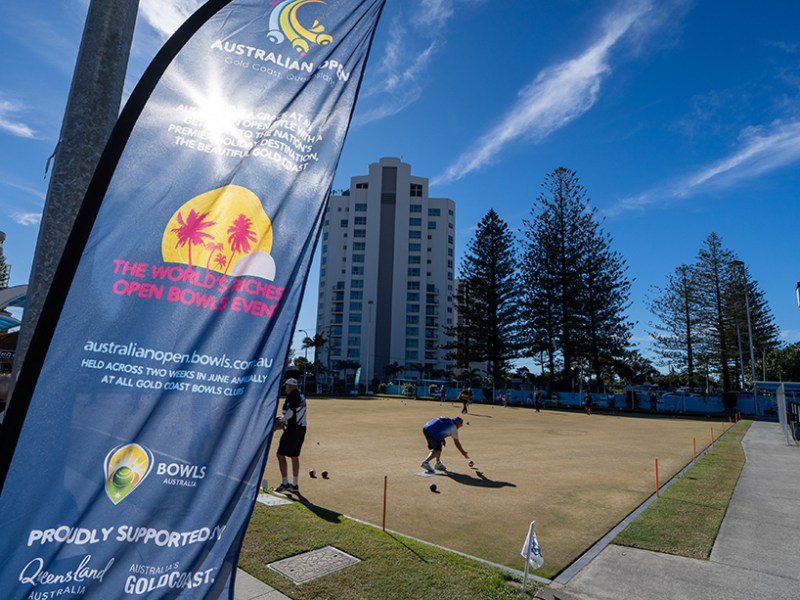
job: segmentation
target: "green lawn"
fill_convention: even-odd
[[[744,463],[745,457],[741,442],[752,421],[741,421],[680,479],[671,486],[615,539],[614,543],[648,550],[693,558],[708,559]]]
[[[286,506],[268,507],[257,503],[244,543],[239,565],[242,569],[294,599],[337,600],[372,599],[422,600],[513,599],[530,598],[534,590],[542,585],[528,580],[528,594],[523,595],[519,586],[511,583],[514,577],[503,571],[447,551],[365,525],[312,505],[294,503]],[[331,545],[357,558],[363,562],[298,586],[266,567],[267,563],[322,547]]]

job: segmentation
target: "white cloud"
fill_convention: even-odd
[[[25,107],[7,100],[0,99],[0,130],[15,136],[19,137],[32,139],[36,137],[33,129],[24,123],[18,120],[14,117],[15,113],[22,111]]]
[[[24,226],[36,225],[41,221],[42,213],[22,212],[15,212],[11,214],[11,218],[17,223]]]
[[[141,0],[140,7],[140,12],[142,16],[165,40],[203,4],[200,0],[173,0],[169,2],[162,0]]]
[[[471,172],[492,162],[507,145],[522,138],[536,142],[581,116],[595,104],[603,78],[610,72],[609,55],[614,46],[628,33],[635,29],[638,35],[642,34],[642,18],[653,8],[649,2],[641,2],[628,6],[624,11],[612,13],[605,19],[599,39],[586,49],[577,57],[546,69],[539,73],[533,81],[519,92],[517,102],[500,121],[498,125],[475,142],[471,148],[430,183],[434,184],[456,180]]]
[[[709,165],[703,166],[691,174],[680,178],[677,183],[648,191],[619,201],[606,211],[606,215],[611,217],[633,210],[642,211],[648,206],[685,198],[711,188],[725,188],[744,180],[753,179],[776,169],[800,162],[800,121],[787,122],[777,121],[768,125],[749,127],[740,132],[738,147],[728,156]]]
[[[421,97],[423,92],[423,79],[436,53],[445,46],[446,26],[456,12],[457,7],[467,7],[481,5],[486,0],[421,0],[397,5],[411,11],[410,17],[403,12],[393,19],[389,27],[389,38],[375,73],[368,71],[359,104],[360,108],[354,118],[354,125],[361,125],[382,119],[398,113]]]

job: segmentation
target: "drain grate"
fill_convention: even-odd
[[[332,546],[327,546],[317,550],[311,551],[275,562],[268,565],[269,568],[285,576],[297,584],[304,583],[360,562],[360,560]]]
[[[270,494],[258,494],[257,501],[268,506],[276,506],[288,504],[292,503],[291,501],[286,499],[277,497]]]

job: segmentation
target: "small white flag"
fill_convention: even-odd
[[[541,568],[544,562],[540,547],[534,531],[534,526],[535,520],[530,525],[528,533],[521,554],[525,558],[527,559],[534,568]]]

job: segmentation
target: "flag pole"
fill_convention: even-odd
[[[526,546],[525,565],[522,590],[523,594],[526,592],[527,581],[530,562],[532,532],[535,521],[532,521],[529,527],[529,530],[526,539]]]

